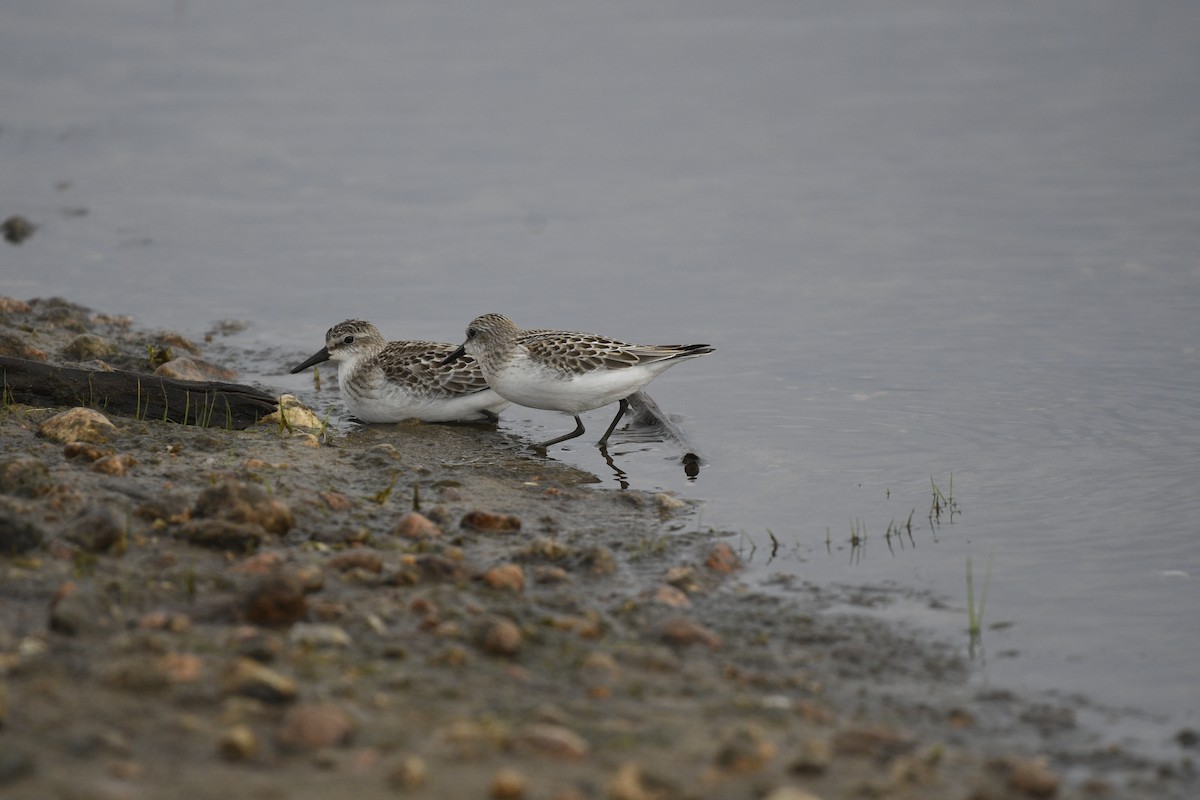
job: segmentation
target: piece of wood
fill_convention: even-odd
[[[680,427],[666,415],[652,398],[640,390],[627,398],[634,425],[653,428],[666,438],[674,441],[685,451],[679,462],[684,466],[685,475],[693,479],[698,473],[699,467],[705,463],[705,459],[693,445]]]
[[[105,371],[51,365],[36,361],[0,356],[0,385],[5,401],[40,406],[87,406],[108,413],[203,427],[242,429],[254,424],[262,417],[278,409],[275,397],[252,387],[229,383],[184,381],[154,375],[117,370]]]

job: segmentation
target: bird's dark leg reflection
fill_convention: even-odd
[[[623,490],[629,489],[628,475],[616,465],[607,448],[607,446],[602,444],[599,448],[601,454],[607,464],[612,470],[620,488]]]

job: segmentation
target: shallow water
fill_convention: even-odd
[[[908,598],[880,611],[960,640],[966,653],[966,557],[988,589],[982,640],[974,651],[981,683],[1086,695],[1102,707],[1140,709],[1113,719],[1110,735],[1170,754],[1175,730],[1200,725],[1195,676],[1200,605],[1200,354],[1200,8],[1191,2],[1017,2],[977,7],[931,0],[865,3],[445,4],[176,2],[16,1],[6,4],[0,29],[0,169],[7,214],[23,213],[42,227],[22,247],[0,247],[1,293],[21,297],[53,294],[197,335],[219,318],[250,319],[252,328],[229,345],[257,350],[244,377],[284,390],[308,390],[311,379],[285,372],[320,346],[325,328],[350,315],[374,320],[390,337],[457,340],[473,315],[500,310],[524,325],[592,330],[644,342],[712,342],[718,353],[668,371],[649,388],[709,459],[696,481],[685,480],[673,447],[614,436],[613,459],[635,488],[662,488],[705,501],[698,524],[734,531],[758,578],[891,586]],[[612,411],[589,414],[587,436],[550,454],[618,484],[591,444]],[[544,438],[570,429],[570,418],[512,408],[502,426],[519,440]],[[946,492],[951,479],[961,515],[930,524],[931,479]],[[912,536],[884,537],[912,513]],[[863,548],[849,547],[852,527],[867,534]]]

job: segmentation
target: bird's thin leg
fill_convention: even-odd
[[[583,423],[578,415],[573,415],[577,424],[575,429],[571,432],[533,446],[539,449],[544,449],[550,445],[556,444],[567,440],[575,438],[583,434],[585,430]]]
[[[623,397],[619,402],[619,408],[617,413],[613,420],[604,434],[597,443],[599,447],[605,447],[607,441],[610,435],[614,430],[628,409],[628,401]]]

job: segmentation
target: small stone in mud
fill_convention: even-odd
[[[662,625],[661,634],[662,639],[669,644],[686,646],[700,644],[715,650],[721,646],[721,638],[707,628],[691,620],[679,616],[668,620]]]
[[[550,584],[569,583],[571,580],[569,573],[564,569],[560,567],[549,565],[535,565],[532,570],[533,581],[538,584]]]
[[[729,544],[724,542],[719,542],[709,550],[705,560],[705,566],[712,571],[722,574],[728,574],[737,570],[740,566],[740,560]]]
[[[26,314],[31,312],[31,307],[28,302],[6,296],[0,295],[0,313],[7,313]]]
[[[614,574],[617,570],[616,560],[611,550],[603,546],[598,545],[587,549],[581,553],[579,559],[581,567],[590,575],[600,577]]]
[[[194,516],[201,518],[218,518],[240,523],[257,524],[270,534],[283,535],[294,526],[294,518],[288,506],[281,501],[267,496],[261,488],[249,483],[233,480],[227,480],[221,484],[206,489],[197,500],[193,510]]]
[[[362,570],[369,573],[376,574],[382,572],[383,566],[382,556],[375,552],[357,549],[332,556],[328,563],[331,569],[341,572],[352,570]]]
[[[94,462],[103,456],[112,454],[112,449],[102,449],[90,444],[83,442],[76,441],[67,443],[63,450],[63,456],[68,459],[81,458],[89,462]]]
[[[287,703],[295,699],[299,688],[296,681],[250,658],[238,658],[222,677],[221,684],[224,693],[250,697],[269,703]]]
[[[8,494],[31,498],[45,494],[51,489],[52,484],[46,464],[34,456],[23,456],[0,464],[0,493]]]
[[[515,532],[521,530],[521,520],[517,515],[494,513],[477,510],[466,513],[460,522],[460,526],[466,529],[485,532]]]
[[[97,443],[107,442],[109,436],[115,434],[117,430],[116,426],[101,413],[87,408],[77,407],[55,415],[43,422],[39,428],[39,434],[45,438],[64,443],[78,441]]]
[[[295,427],[311,429],[320,429],[324,427],[322,420],[314,413],[300,402],[294,395],[285,394],[280,396],[278,410],[266,415],[259,420],[259,425],[283,425],[290,428]]]
[[[435,554],[422,554],[416,556],[406,557],[395,574],[389,578],[388,582],[394,585],[415,585],[427,580],[453,582],[462,582],[468,578],[468,571],[462,563],[456,560]]]
[[[606,796],[610,800],[664,800],[684,796],[677,786],[652,774],[644,772],[640,765],[635,762],[625,762],[617,771],[608,786]]]
[[[350,635],[341,627],[330,624],[311,624],[299,623],[292,627],[287,636],[289,643],[310,649],[339,649],[348,647],[353,643]]]
[[[420,756],[409,755],[401,758],[399,762],[389,772],[387,778],[388,783],[392,788],[403,791],[413,791],[422,787],[426,781],[428,769],[424,760]]]
[[[0,331],[0,355],[29,360],[45,362],[48,358],[48,353],[30,344],[24,337]]]
[[[244,724],[237,724],[223,731],[217,742],[218,753],[228,761],[249,761],[258,755],[260,748],[259,740],[250,727]]]
[[[3,234],[4,239],[9,243],[15,245],[20,245],[37,230],[37,226],[21,215],[12,215],[0,223],[0,230]]]
[[[474,638],[476,643],[484,652],[494,655],[510,657],[515,655],[519,652],[523,638],[520,628],[511,620],[505,617],[495,616],[483,620],[477,627]]]
[[[1028,758],[1017,756],[1007,756],[1002,762],[1008,771],[1008,783],[1013,789],[1034,797],[1050,797],[1057,793],[1060,783],[1060,779],[1043,758]]]
[[[660,586],[655,589],[645,591],[642,596],[658,604],[674,608],[688,608],[692,603],[685,593],[672,586]]]
[[[116,477],[124,477],[137,462],[132,455],[126,454],[111,454],[102,456],[93,462],[91,467],[92,471]]]
[[[127,545],[126,531],[128,526],[128,519],[111,506],[98,503],[94,503],[81,510],[79,514],[66,524],[62,532],[64,538],[88,552],[97,553],[109,551],[124,552]]]
[[[77,336],[63,348],[62,355],[70,360],[78,362],[85,362],[107,358],[111,358],[119,353],[118,348],[111,342],[95,334],[85,333]]]
[[[495,566],[487,570],[481,577],[484,583],[493,589],[516,592],[520,592],[524,589],[525,583],[524,571],[518,564],[504,563]]]
[[[494,774],[489,785],[488,797],[492,800],[520,800],[525,797],[528,782],[523,774],[509,767],[503,767]]]
[[[565,760],[578,760],[587,756],[590,748],[586,740],[569,729],[559,725],[543,723],[537,723],[526,726],[516,737],[513,743],[518,750]]]
[[[763,800],[822,800],[821,797],[798,787],[786,786],[774,788]]]
[[[234,370],[216,365],[202,359],[185,356],[173,359],[159,365],[154,369],[154,374],[159,376],[178,380],[204,382],[230,382],[237,379],[238,373]]]
[[[442,531],[440,527],[427,517],[419,512],[409,511],[401,516],[392,532],[392,535],[415,540],[422,540],[438,538],[442,536]]]
[[[288,626],[303,617],[307,610],[307,603],[302,585],[295,577],[288,575],[271,575],[261,580],[246,593],[242,606],[245,619],[252,623],[267,626]]]
[[[895,731],[889,728],[878,726],[858,726],[845,729],[836,734],[833,744],[835,751],[842,755],[854,755],[871,757],[881,760],[886,760],[910,751],[915,747],[915,740],[910,734]]]
[[[734,726],[723,736],[715,757],[716,765],[724,770],[735,773],[744,773],[756,771],[766,766],[777,755],[777,747],[762,728],[752,723],[742,723]]]
[[[44,533],[37,523],[18,517],[6,509],[0,508],[0,555],[18,555],[37,548],[41,545],[45,537]]]
[[[800,741],[797,749],[797,753],[789,765],[789,770],[795,774],[810,775],[822,774],[827,770],[833,759],[833,749],[831,744],[828,740],[819,738],[807,738]]]
[[[330,510],[339,511],[347,510],[351,508],[353,504],[351,500],[345,495],[337,492],[329,491],[322,491],[317,494]]]
[[[262,527],[256,524],[233,522],[222,519],[200,519],[187,521],[180,525],[176,532],[178,537],[198,546],[229,550],[237,552],[251,552],[261,545],[266,537]]]
[[[52,599],[49,625],[51,630],[70,635],[75,635],[112,628],[116,621],[114,617],[116,610],[112,604],[101,592],[90,586],[81,587],[71,582],[61,586]]]
[[[276,733],[277,742],[283,747],[296,750],[314,751],[348,743],[355,730],[354,720],[342,708],[326,703],[293,705],[285,714]]]

